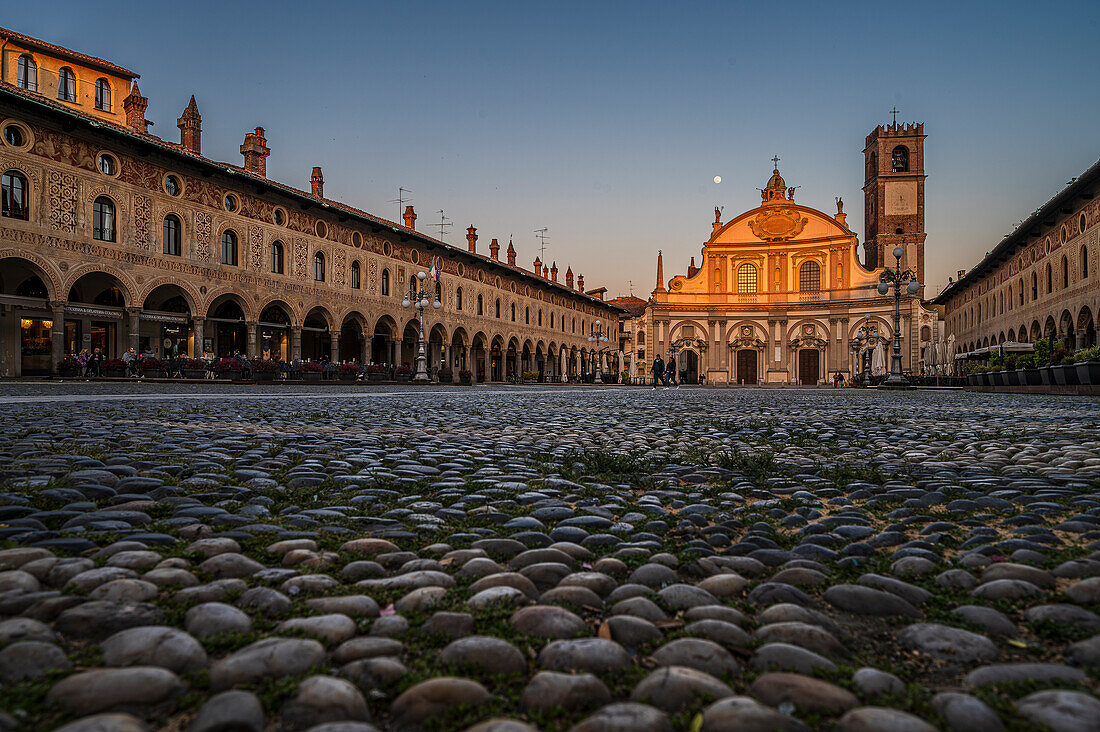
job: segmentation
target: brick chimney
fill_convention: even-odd
[[[584,292],[584,279],[583,275],[578,275],[577,280],[578,284],[577,286],[577,290],[582,293]]]
[[[145,118],[145,114],[148,104],[148,99],[142,96],[136,81],[131,89],[129,94],[123,101],[123,107],[125,112],[127,124],[130,128],[142,134],[147,133],[147,124]]]
[[[507,250],[507,259],[509,266],[516,266],[516,251],[510,238],[509,246]]]
[[[476,253],[476,243],[478,239],[476,228],[472,225],[470,225],[467,230],[467,234],[466,238],[468,243],[468,251],[471,253]]]
[[[182,115],[177,121],[177,126],[180,130],[181,135],[180,139],[181,145],[184,149],[197,155],[201,155],[201,117],[193,94]]]
[[[500,247],[496,238],[492,238],[489,248],[490,250],[490,255],[493,260],[499,261],[499,251]]]
[[[321,168],[322,167],[316,166],[312,168],[311,183],[311,187],[312,195],[318,198],[323,198],[323,189],[324,181]]]
[[[404,212],[403,216],[405,227],[409,229],[415,229],[415,223],[417,216],[412,205],[407,205]]]
[[[542,263],[540,258],[537,255],[533,264],[533,270],[536,275],[540,277],[542,269]]]
[[[542,277],[545,279],[549,279],[549,267],[544,264],[543,263],[542,273]]]
[[[256,127],[254,132],[246,133],[244,143],[239,147],[244,159],[244,166],[245,170],[266,178],[266,158],[270,155],[270,151],[266,144],[263,127]],[[320,168],[314,168],[314,175],[319,176]],[[319,195],[315,182],[314,195]]]
[[[551,277],[554,282],[557,282],[558,274],[558,269],[556,265],[556,261],[552,263],[550,270]]]
[[[699,268],[695,266],[694,257],[692,255],[687,271],[687,277],[690,278],[694,276],[699,270]]]
[[[574,277],[572,272],[571,267],[567,267],[567,270],[565,276],[565,280],[567,288],[573,289],[574,283]]]

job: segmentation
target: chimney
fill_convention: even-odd
[[[123,101],[123,106],[125,113],[127,124],[130,128],[141,134],[147,133],[147,124],[145,118],[145,114],[148,104],[148,99],[142,96],[138,86],[135,82],[129,94]]]
[[[244,157],[244,166],[245,170],[266,178],[266,158],[270,155],[270,151],[266,144],[263,127],[256,127],[254,132],[246,133],[244,142],[240,147],[240,151]],[[314,172],[315,180],[320,180],[320,169],[315,167]],[[320,195],[315,181],[314,186],[314,195]]]
[[[510,266],[516,266],[516,251],[510,238],[509,246],[507,252],[507,261]]]
[[[405,227],[409,229],[415,230],[415,223],[417,216],[412,205],[407,205],[404,212],[403,216]]]
[[[533,264],[533,270],[536,275],[540,277],[542,269],[542,263],[540,258],[537,255]]]
[[[193,94],[181,117],[177,121],[177,126],[180,130],[181,135],[180,139],[181,145],[184,149],[197,155],[201,155],[201,117]]]
[[[470,225],[467,230],[468,251],[471,253],[476,253],[476,243],[478,239],[476,228],[472,225]]]
[[[549,267],[544,264],[543,263],[542,273],[542,277],[545,279],[549,279]]]
[[[311,183],[311,189],[313,197],[323,198],[323,189],[324,181],[321,168],[322,167],[316,166],[312,168]]]
[[[492,238],[489,248],[490,250],[490,255],[493,260],[499,261],[499,246],[497,238]]]
[[[664,292],[665,290],[663,283],[663,256],[661,251],[659,251],[657,260],[656,285],[655,292]]]
[[[551,279],[555,282],[557,282],[558,274],[558,269],[556,265],[556,260],[552,265],[550,269]]]
[[[687,277],[690,278],[694,276],[698,272],[698,268],[695,266],[694,257],[693,255],[690,260],[689,266],[687,272]]]
[[[574,278],[570,265],[567,269],[565,276],[566,287],[573,290]]]
[[[582,293],[584,292],[584,279],[583,275],[578,275],[577,280],[578,285],[577,286],[578,291]]]

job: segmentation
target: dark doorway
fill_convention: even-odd
[[[803,385],[817,385],[819,376],[819,351],[814,349],[808,349],[799,351],[798,358],[798,363],[799,383]]]
[[[758,377],[757,368],[758,356],[757,351],[749,349],[742,349],[737,351],[736,370],[736,378],[737,382],[745,385],[753,385],[758,383]]]

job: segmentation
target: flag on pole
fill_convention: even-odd
[[[439,283],[440,279],[440,269],[437,257],[433,257],[431,267],[429,271],[429,275],[434,282]]]

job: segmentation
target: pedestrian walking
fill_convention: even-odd
[[[677,366],[674,356],[671,354],[665,366],[665,385],[669,386],[670,383],[677,388],[679,387],[676,370]]]
[[[657,389],[659,383],[663,384],[665,365],[659,353],[655,358],[652,366],[653,380],[653,388]]]

